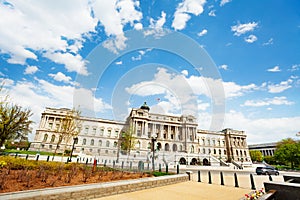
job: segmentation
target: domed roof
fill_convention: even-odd
[[[146,110],[148,110],[149,112],[150,109],[146,102],[144,102],[144,104],[139,108]]]

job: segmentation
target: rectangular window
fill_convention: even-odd
[[[100,130],[100,136],[103,136],[104,133],[104,129],[102,127]]]
[[[93,129],[92,133],[95,135],[96,134],[96,130],[98,129],[94,128]]]
[[[108,137],[112,136],[111,135],[111,130],[108,130]]]
[[[48,127],[50,128],[48,129],[52,129],[53,125],[53,123],[49,123]]]
[[[90,127],[85,127],[85,134],[88,134],[89,128]]]

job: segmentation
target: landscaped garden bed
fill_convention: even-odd
[[[77,163],[69,163],[38,161],[29,160],[7,156],[0,156],[0,193],[19,191],[37,189],[53,187],[74,185],[95,183],[122,180],[142,178],[153,176],[149,173],[135,172],[125,172],[102,166],[95,167]]]

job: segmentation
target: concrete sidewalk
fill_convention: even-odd
[[[190,181],[154,188],[134,192],[115,195],[101,198],[93,199],[96,200],[151,200],[155,199],[166,200],[197,200],[201,199],[202,200],[232,200],[236,199],[237,200],[243,197],[247,193],[251,192],[251,189],[237,188],[230,186],[223,186],[198,182]]]

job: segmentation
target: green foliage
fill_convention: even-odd
[[[253,150],[249,151],[252,162],[253,161],[261,162],[263,160],[262,153],[258,150]]]
[[[5,143],[5,148],[8,149],[19,149],[17,148],[21,149],[28,150],[30,146],[30,142],[26,141],[14,142],[9,141]]]
[[[20,106],[17,105],[10,102],[9,101],[8,95],[3,95],[3,88],[1,85],[0,90],[0,97],[6,96],[5,97],[0,99],[0,147],[4,144],[6,140],[11,140],[22,139],[27,138],[28,133],[31,131],[30,126],[30,125],[34,122],[28,119],[32,116],[32,113],[30,109],[24,109]]]
[[[170,173],[163,172],[155,171],[151,173],[153,174],[152,175],[156,177],[160,176],[171,175]]]
[[[129,154],[131,153],[129,152],[135,148],[136,139],[133,135],[135,132],[134,128],[131,127],[128,129],[123,133],[122,132],[121,145],[121,150],[125,151],[128,155]]]
[[[45,155],[53,155],[52,153],[48,152],[43,152],[39,151],[41,152],[35,151],[26,151],[20,150],[10,149],[6,149],[2,152],[4,152],[4,154],[14,153],[21,154],[36,155],[36,154]]]
[[[271,156],[264,156],[264,161],[269,164],[272,165],[276,164],[276,160],[275,157]]]
[[[293,169],[298,165],[299,167],[300,161],[300,142],[298,141],[296,141],[290,138],[286,138],[288,139],[283,139],[282,141],[278,142],[275,153],[275,158],[280,162],[285,164],[286,165],[291,165],[289,166]]]

